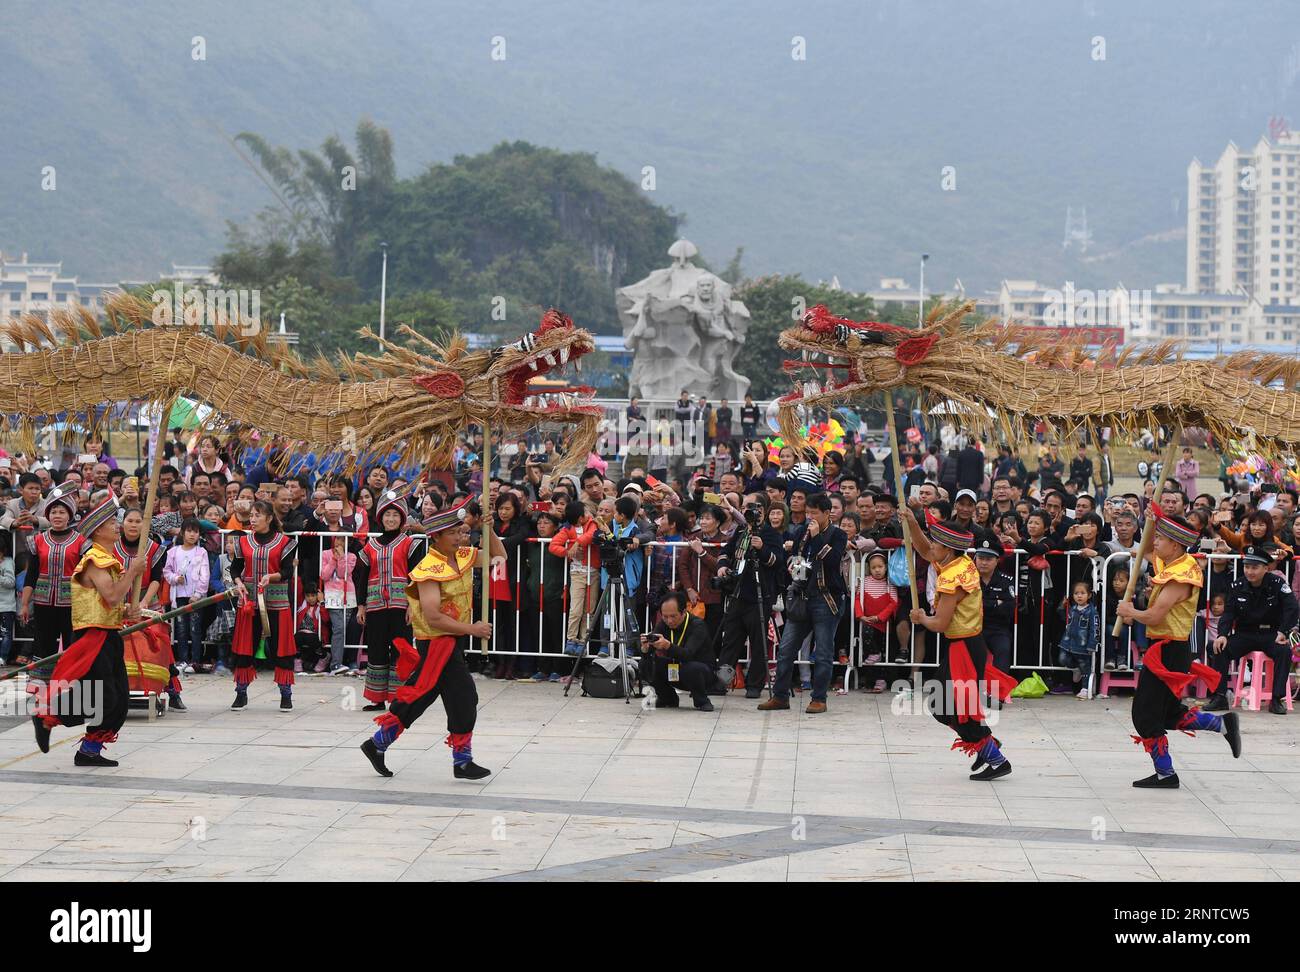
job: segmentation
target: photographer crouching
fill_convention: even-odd
[[[781,533],[767,523],[766,508],[757,495],[751,495],[744,506],[744,526],[731,537],[719,558],[716,579],[726,598],[722,622],[722,645],[720,655],[721,676],[728,685],[744,646],[748,643],[749,663],[746,669],[745,687],[747,699],[758,698],[767,680],[767,631],[784,563]]]
[[[642,636],[642,656],[640,664],[640,674],[643,681],[654,686],[657,708],[674,708],[680,705],[673,683],[690,692],[696,709],[706,712],[715,710],[706,692],[714,677],[710,662],[711,645],[707,625],[687,612],[687,596],[679,590],[667,594],[661,605],[661,620],[652,633]]]

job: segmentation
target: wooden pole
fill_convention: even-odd
[[[493,524],[493,513],[490,506],[491,431],[484,422],[483,429],[484,442],[481,456],[482,460],[481,509],[481,525],[480,530],[482,575],[481,606],[481,615],[484,622],[489,620],[491,582],[490,551],[490,541]],[[481,652],[484,657],[488,655],[490,639],[481,639]]]
[[[139,541],[138,556],[143,557],[147,555],[151,522],[156,499],[168,424],[176,399],[176,394],[169,396],[164,405],[160,416],[154,453],[151,459],[149,476],[143,511],[143,520],[141,536]],[[143,575],[139,575],[133,584],[129,615],[136,618],[139,614],[142,582]]]
[[[913,543],[908,521],[902,514],[906,498],[903,494],[903,480],[901,470],[901,457],[896,430],[892,393],[886,391],[885,396],[885,409],[894,476],[894,488],[900,513],[899,518],[902,526],[906,556],[912,608],[921,607],[918,596]]]
[[[1155,518],[1153,514],[1147,513],[1136,558],[1130,568],[1128,583],[1121,603],[1128,603],[1132,601],[1135,591],[1140,568],[1150,553],[1153,541]],[[1171,477],[1182,431],[1181,422],[1171,426],[1170,437],[1163,459],[1160,479],[1152,501],[1158,503],[1163,481]],[[1112,631],[1113,637],[1119,638],[1123,630],[1123,619],[1117,616]]]

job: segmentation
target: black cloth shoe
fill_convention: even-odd
[[[1229,709],[1229,703],[1225,693],[1215,693],[1210,697],[1202,707],[1206,711],[1225,711]]]
[[[378,774],[385,777],[391,777],[395,774],[386,767],[384,753],[378,750],[372,737],[361,744],[360,748]]]
[[[970,768],[970,772],[974,773],[980,770],[985,765],[986,761],[982,754],[977,753],[976,757]],[[1000,748],[1000,742],[996,737],[992,737],[994,744]]]
[[[491,775],[491,771],[472,762],[462,765],[454,765],[453,769],[454,777],[458,779],[479,780]]]
[[[986,766],[982,771],[970,775],[969,779],[977,781],[985,781],[994,780],[1010,774],[1013,770],[1009,760],[1005,760],[996,767],[990,766]]]
[[[681,703],[675,691],[665,695],[656,695],[656,708],[678,708]]]
[[[386,710],[386,702],[376,702],[378,703],[373,703],[363,706],[361,711],[368,712],[382,711]]]
[[[49,753],[50,747],[51,729],[45,725],[41,716],[32,715],[32,719],[34,727],[36,743],[42,753]]]
[[[714,707],[707,697],[706,698],[700,699],[694,701],[694,706],[697,710],[705,712],[710,712],[714,711]]]
[[[109,759],[100,754],[89,755],[78,749],[74,758],[74,765],[82,767],[116,767],[119,765],[118,761]]]
[[[169,699],[168,709],[182,712],[187,711],[187,707],[179,696],[177,696],[173,699]]]
[[[1239,714],[1230,712],[1222,716],[1223,728],[1223,734],[1231,749],[1234,758],[1239,758],[1242,750],[1242,744],[1239,724],[1240,720]]]
[[[745,698],[750,699],[756,699],[761,697],[762,690],[758,688],[747,688],[745,694]]]
[[[1132,786],[1138,788],[1179,788],[1180,785],[1178,775],[1175,773],[1167,777],[1162,778],[1157,774],[1153,774],[1146,778],[1132,782]]]
[[[241,694],[237,694],[235,700],[231,706],[231,710],[239,710],[248,706],[248,698],[246,693]]]
[[[291,711],[293,708],[292,698],[282,697],[280,701],[279,709],[283,712]]]
[[[1272,714],[1283,715],[1287,714],[1286,704],[1283,701],[1274,699],[1270,702],[1268,711]]]

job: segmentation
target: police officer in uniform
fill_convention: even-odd
[[[1274,548],[1266,546],[1246,546],[1242,555],[1244,576],[1236,580],[1228,593],[1226,607],[1219,626],[1219,637],[1213,642],[1211,664],[1223,677],[1221,688],[1206,703],[1206,710],[1226,710],[1229,706],[1225,689],[1230,662],[1253,652],[1263,652],[1272,660],[1274,677],[1269,712],[1285,716],[1291,653],[1287,636],[1300,618],[1300,607],[1286,579],[1268,569],[1277,556]]]
[[[1000,543],[987,537],[976,541],[973,558],[981,579],[984,617],[983,636],[995,667],[1003,671],[1011,668],[1014,619],[1017,596],[1015,581],[998,566],[1005,553]]]

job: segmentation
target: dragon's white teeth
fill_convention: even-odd
[[[555,367],[557,363],[555,357],[553,353],[549,353],[543,357],[543,359],[549,367]]]
[[[559,360],[562,365],[568,362],[570,353],[568,347],[564,347],[560,349],[559,356]]]
[[[576,372],[581,373],[582,369],[582,361],[580,357],[573,359],[574,368]]]
[[[531,370],[533,371],[537,371],[538,367],[537,361],[534,359],[530,359],[528,363]]]

